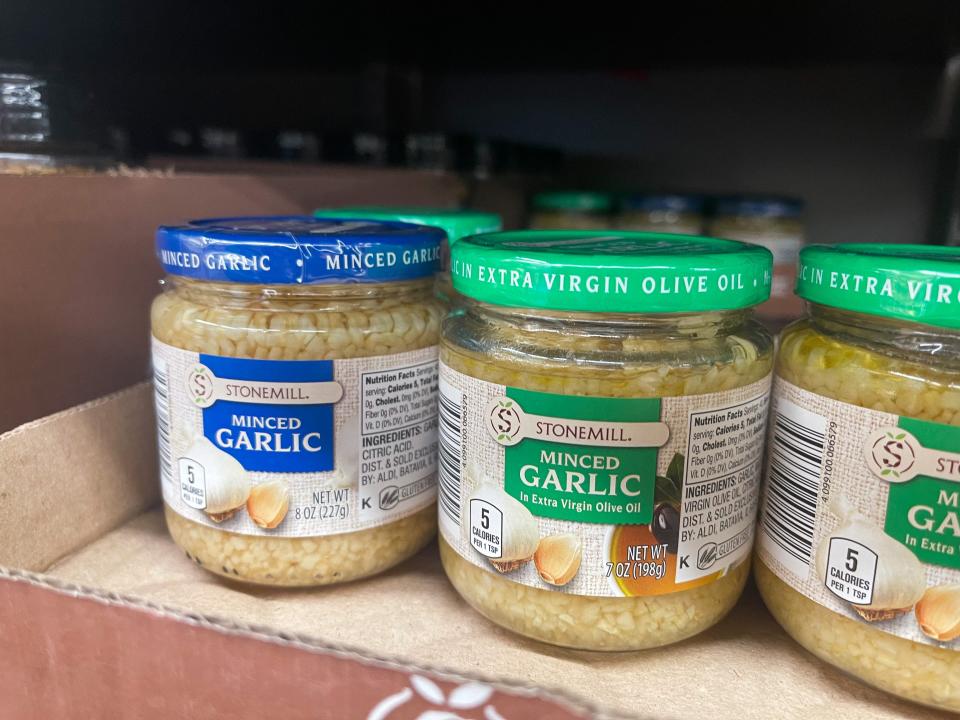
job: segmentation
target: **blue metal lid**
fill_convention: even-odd
[[[157,255],[167,274],[210,281],[265,284],[379,283],[431,277],[439,269],[439,248],[445,233],[436,228],[399,222],[319,219],[307,216],[269,216],[193,220],[181,226],[161,226],[156,233]]]
[[[779,218],[796,218],[802,214],[804,206],[803,201],[795,198],[774,196],[732,196],[716,198],[715,203],[715,215],[722,216],[762,217]]]
[[[624,196],[621,200],[621,209],[629,211],[656,212],[670,212],[698,214],[702,212],[703,206],[703,197],[698,195],[688,195],[664,193],[650,193],[648,194],[631,194]]]

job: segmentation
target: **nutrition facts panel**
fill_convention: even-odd
[[[436,492],[437,415],[438,375],[437,360],[429,360],[421,363],[360,374],[360,439],[359,516],[362,522],[373,522],[408,513],[412,506],[423,507]]]
[[[687,455],[688,463],[683,487],[676,582],[684,582],[712,574],[749,552],[751,544],[765,433],[765,421],[769,398],[765,394],[739,404],[690,414]]]

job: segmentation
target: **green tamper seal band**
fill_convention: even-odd
[[[767,249],[741,242],[705,237],[655,233],[611,231],[517,231],[472,236],[452,246],[451,273],[455,290],[479,302],[504,306],[598,313],[676,313],[742,309],[764,302],[770,294],[772,255]]]
[[[796,289],[798,295],[809,302],[839,309],[960,330],[960,248],[942,246],[854,243],[831,246],[810,246],[801,250]]]

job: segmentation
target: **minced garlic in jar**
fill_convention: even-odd
[[[769,609],[794,638],[817,656],[883,690],[932,706],[960,711],[960,347],[960,249],[902,245],[849,244],[832,247],[812,246],[801,251],[797,294],[810,303],[807,316],[785,330],[778,355],[771,421],[770,459],[758,541],[757,583]]]
[[[402,223],[356,222],[291,217],[208,220],[158,230],[158,255],[166,272],[165,289],[152,306],[153,353],[163,497],[169,531],[190,558],[209,571],[238,580],[271,585],[302,586],[341,582],[380,572],[413,554],[428,542],[436,528],[437,345],[441,313],[432,291],[442,231]]]
[[[718,621],[735,604],[748,574],[772,363],[772,339],[751,317],[750,307],[766,299],[769,289],[770,252],[738,242],[688,236],[624,232],[544,231],[480,235],[462,240],[452,250],[453,287],[472,301],[445,320],[441,344],[439,505],[441,559],[459,594],[488,618],[520,634],[557,645],[594,650],[631,650],[667,644],[694,635]]]

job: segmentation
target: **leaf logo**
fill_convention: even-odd
[[[864,455],[871,472],[883,479],[893,482],[902,482],[913,478],[916,473],[917,456],[922,447],[911,434],[894,427],[886,427],[878,430],[869,437],[866,444]]]
[[[190,373],[187,378],[187,386],[188,394],[199,407],[207,407],[213,403],[215,388],[214,377],[212,372],[205,365],[197,364]]]
[[[502,445],[515,445],[523,439],[522,431],[523,413],[519,405],[509,398],[501,397],[490,402],[488,406],[487,425],[488,432],[495,441]]]

